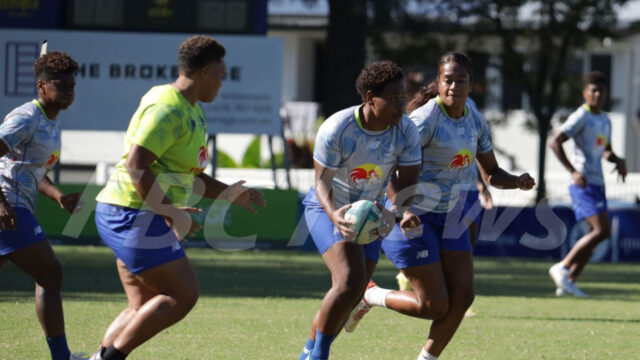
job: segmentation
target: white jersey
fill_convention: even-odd
[[[48,170],[52,168],[58,160],[60,152],[60,130],[57,120],[48,120],[41,106],[37,101],[33,100],[15,109],[6,116],[0,127],[0,140],[4,142],[9,149],[8,153],[0,159],[0,186],[10,206],[15,207],[24,207],[34,213],[38,192],[38,187]]]
[[[583,105],[570,115],[566,122],[561,125],[560,130],[570,138],[574,139],[573,154],[573,163],[577,171],[581,172],[585,177],[588,184],[599,185],[604,185],[604,181],[602,173],[601,159],[606,146],[610,143],[611,133],[611,123],[607,115],[603,112],[596,114],[592,113],[587,105]]]
[[[354,106],[338,112],[327,119],[319,129],[314,147],[314,160],[325,167],[336,171],[333,181],[333,195],[334,205],[338,208],[361,199],[376,200],[382,202],[390,175],[397,166],[408,166],[419,165],[421,161],[420,139],[415,125],[404,114],[398,126],[391,126],[385,130],[379,131],[373,131],[363,128],[359,116],[359,106]]]
[[[452,209],[459,197],[459,191],[468,189],[468,183],[477,179],[477,171],[474,166],[476,154],[493,150],[488,124],[480,112],[473,106],[466,106],[463,117],[456,119],[449,118],[438,96],[411,113],[410,118],[416,125],[420,134],[422,151],[422,165],[419,180],[419,193],[421,197],[417,198],[413,205],[423,210],[439,213],[447,212]]]

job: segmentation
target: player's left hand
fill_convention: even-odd
[[[82,209],[83,203],[80,199],[81,193],[77,192],[78,193],[65,194],[61,196],[58,202],[61,208],[66,211],[72,214],[78,213]]]
[[[615,171],[616,169],[619,175],[619,176],[622,180],[622,182],[625,182],[627,174],[626,161],[622,158],[618,158],[616,164]]]
[[[518,188],[522,190],[528,190],[532,189],[535,185],[535,180],[527,173],[525,173],[517,177],[516,183],[517,187]]]
[[[493,203],[492,196],[488,188],[485,186],[482,191],[479,192],[479,200],[481,205],[483,209],[488,210],[492,209]]]
[[[246,187],[243,184],[247,181],[241,180],[227,187],[223,192],[223,197],[230,202],[243,207],[252,213],[257,215],[257,211],[250,205],[252,204],[257,206],[264,207],[266,204],[263,193],[257,190]]]
[[[416,238],[421,236],[423,232],[423,225],[419,217],[408,210],[404,210],[403,217],[400,223],[400,227],[403,233],[406,237],[411,239]]]

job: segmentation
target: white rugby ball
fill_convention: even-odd
[[[377,231],[373,231],[378,227],[377,221],[381,216],[381,211],[372,201],[366,200],[359,200],[359,201],[352,203],[352,206],[345,212],[345,220],[354,222],[354,228],[357,234],[354,242],[358,244],[364,245],[375,241],[378,237]]]

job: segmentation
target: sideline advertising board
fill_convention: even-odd
[[[38,55],[41,42],[48,39],[48,49],[67,52],[78,62],[80,68],[76,77],[76,97],[73,105],[60,116],[62,130],[93,130],[126,131],[130,119],[138,105],[141,97],[153,86],[172,82],[178,76],[177,55],[179,45],[190,35],[186,34],[154,34],[105,32],[0,29],[0,47],[4,53],[0,58],[0,112],[5,115],[14,108],[36,97],[32,66]],[[208,133],[247,133],[281,135],[282,126],[279,111],[281,103],[282,71],[282,43],[280,39],[241,35],[213,35],[215,39],[224,45],[227,51],[225,58],[227,73],[220,91],[214,102],[201,105],[205,113]]]

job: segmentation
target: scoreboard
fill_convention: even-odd
[[[147,32],[194,32],[227,34],[265,34],[267,26],[267,0],[39,0],[0,0],[0,27],[43,28],[60,28],[84,30],[105,30]]]

